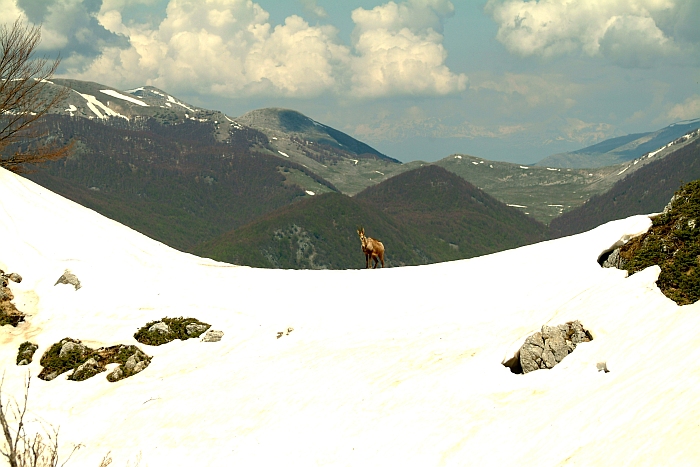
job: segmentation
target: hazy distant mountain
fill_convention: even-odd
[[[662,211],[674,193],[683,184],[700,178],[700,140],[696,137],[688,144],[662,158],[648,164],[619,181],[607,192],[594,196],[579,208],[572,210],[553,220],[550,225],[551,236],[555,238],[580,233],[612,220],[624,218],[637,214],[644,214]]]
[[[591,146],[576,151],[552,155],[540,161],[535,165],[559,168],[595,168],[620,164],[640,157],[656,150],[692,131],[700,128],[700,119],[695,119],[675,123],[654,132],[633,134],[609,139]]]
[[[527,166],[505,162],[491,161],[467,155],[452,155],[434,163],[457,174],[506,204],[516,207],[541,222],[548,224],[556,217],[580,206],[592,196],[603,194],[619,181],[636,171],[669,155],[700,138],[700,130],[691,131],[676,139],[657,147],[638,158],[616,165],[594,168],[557,168],[549,166]]]
[[[386,266],[426,264],[478,256],[537,242],[545,238],[546,226],[515,210],[506,206],[459,177],[439,167],[430,165],[404,173],[365,190],[353,198],[337,194],[328,194],[283,207],[245,226],[195,248],[194,253],[218,260],[253,266],[298,269],[348,269],[365,267],[364,257],[360,249],[356,229],[361,224],[369,235],[380,239],[386,244]]]

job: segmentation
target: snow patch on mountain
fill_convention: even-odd
[[[120,117],[129,120],[127,117],[111,109],[100,101],[94,96],[89,94],[85,94],[75,91],[77,93],[85,99],[88,107],[98,118],[103,119],[113,116]]]
[[[124,95],[114,90],[107,89],[99,91],[110,96],[118,98],[141,106],[148,107],[148,104],[136,98]]]

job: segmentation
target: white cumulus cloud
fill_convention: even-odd
[[[676,121],[700,118],[700,95],[697,94],[687,98],[684,102],[674,105],[667,113],[667,117],[671,120]]]
[[[466,89],[467,76],[455,74],[445,64],[447,53],[442,43],[443,22],[455,12],[450,0],[408,0],[397,3],[392,1],[369,10],[358,8],[351,13],[355,26],[350,45],[342,43],[334,26],[322,24],[312,25],[300,16],[290,15],[282,24],[272,25],[267,10],[250,0],[169,0],[161,18],[155,21],[135,21],[134,9],[154,4],[154,0],[105,0],[101,3],[90,0],[61,0],[47,7],[39,7],[27,0],[0,0],[8,5],[19,7],[44,23],[44,32],[52,46],[76,47],[63,62],[63,76],[101,82],[119,87],[149,84],[174,92],[191,92],[229,97],[260,96],[312,97],[324,94],[347,95],[373,98],[405,94],[416,95],[445,95]],[[315,16],[322,19],[327,13],[312,0],[302,3]]]
[[[165,18],[156,29],[149,29],[142,25],[128,26],[122,23],[120,11],[102,9],[98,18],[106,29],[129,37],[129,48],[105,48],[101,57],[79,75],[85,79],[108,80],[118,77],[122,82],[151,84],[176,92],[182,90],[229,96],[256,94],[266,94],[292,96],[311,96],[335,89],[341,80],[348,58],[348,48],[338,44],[335,38],[336,30],[331,26],[311,26],[299,16],[289,16],[284,23],[273,28],[269,22],[269,14],[258,4],[244,0],[210,0],[205,3],[195,0],[171,0],[168,5]]]
[[[14,0],[0,0],[0,23],[11,25],[18,18],[26,22],[27,20],[26,16],[22,10],[17,6]]]
[[[510,52],[523,56],[535,56],[550,57],[564,54],[579,53],[590,56],[602,56],[619,65],[630,67],[644,67],[652,65],[657,58],[677,55],[680,49],[673,36],[675,23],[679,24],[680,16],[676,14],[692,0],[595,0],[587,1],[545,0],[537,2],[518,0],[489,0],[485,8],[499,26],[497,38]]]
[[[394,94],[427,94],[442,95],[464,90],[467,82],[466,74],[453,74],[444,63],[447,53],[442,43],[442,22],[454,12],[453,4],[446,0],[410,0],[399,4],[392,2],[367,10],[360,8],[353,11],[352,18],[356,25],[353,33],[354,49],[356,53],[352,65],[353,93],[364,96],[382,96]]]

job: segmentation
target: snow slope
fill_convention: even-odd
[[[260,270],[219,263],[175,251],[0,168],[0,268],[23,275],[24,281],[13,286],[16,306],[30,315],[18,328],[2,327],[0,354],[5,372],[4,393],[20,397],[25,374],[39,374],[39,357],[52,343],[69,336],[92,346],[136,343],[132,334],[146,322],[168,316],[196,317],[225,332],[222,342],[176,341],[156,348],[137,344],[154,358],[149,367],[135,376],[110,384],[103,373],[83,382],[67,381],[63,375],[48,383],[32,377],[30,398],[31,414],[61,428],[61,445],[84,444],[68,465],[95,466],[109,450],[118,467],[141,458],[140,466],[290,465],[425,466],[450,465],[692,465],[700,462],[700,306],[678,307],[655,288],[659,268],[653,267],[626,279],[623,271],[599,268],[596,257],[621,239],[647,230],[651,221],[644,215],[610,223],[587,233],[478,258],[432,265],[381,270],[313,271]],[[501,364],[527,337],[545,324],[558,324],[579,318],[595,339],[581,345],[556,368],[516,376]],[[29,368],[14,365],[18,345],[29,338],[41,347]],[[67,267],[80,278],[82,289],[53,284]],[[598,372],[595,365],[605,361],[610,373]],[[277,339],[277,333],[291,327],[294,331]]]

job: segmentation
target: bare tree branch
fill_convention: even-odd
[[[7,24],[0,25],[0,49],[2,53],[0,60],[0,166],[17,173],[28,172],[26,165],[40,163],[65,157],[70,151],[70,145],[66,147],[58,147],[52,144],[41,144],[29,151],[24,151],[7,154],[8,146],[30,140],[36,141],[45,135],[39,133],[35,124],[51,109],[66,99],[71,89],[64,87],[53,86],[49,81],[60,63],[60,57],[50,62],[46,57],[35,58],[34,53],[41,39],[41,27],[26,25],[18,18],[10,28]]]
[[[40,432],[33,435],[28,434],[25,428],[25,418],[28,406],[30,383],[30,377],[27,376],[24,395],[24,400],[21,406],[16,403],[3,401],[2,388],[4,381],[4,374],[0,382],[0,425],[3,431],[4,442],[0,444],[0,452],[7,460],[11,467],[59,467],[59,457],[58,428],[44,429],[46,441]],[[75,445],[67,458],[60,466],[64,466],[82,445]]]

